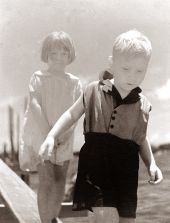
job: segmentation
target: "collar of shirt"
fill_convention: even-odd
[[[138,87],[134,88],[123,100],[120,94],[114,85],[114,84],[111,83],[111,81],[109,81],[109,85],[113,85],[112,86],[108,86],[108,82],[106,85],[105,83],[106,79],[102,80],[104,81],[100,81],[100,84],[104,86],[102,86],[103,92],[104,90],[107,94],[112,95],[114,100],[116,100],[116,103],[118,107],[121,104],[130,104],[135,103],[140,100],[141,97],[140,94],[142,91],[140,87]]]
[[[112,98],[116,100],[117,107],[118,106],[122,104],[131,104],[135,103],[140,100],[141,96],[140,98],[140,94],[142,91],[140,87],[138,87],[134,88],[126,97],[122,99],[121,95],[120,94],[114,85],[112,86],[112,90],[111,92],[107,92],[109,93],[114,97]]]

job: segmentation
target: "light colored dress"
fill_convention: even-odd
[[[19,153],[19,157],[20,165],[21,169],[26,170],[36,171],[39,163],[38,154],[39,149],[41,145],[48,133],[55,123],[64,112],[77,100],[81,93],[82,89],[81,83],[79,79],[75,76],[69,73],[62,76],[56,76],[51,74],[46,71],[37,71],[32,75],[29,86],[30,97],[29,98],[29,102],[25,113],[23,129],[21,140]],[[61,165],[64,161],[72,159],[73,155],[73,139],[74,127],[63,134],[60,139],[61,144],[54,152],[50,161],[55,164]],[[38,122],[30,105],[30,102],[35,99],[37,101],[40,107],[39,117],[42,122]]]

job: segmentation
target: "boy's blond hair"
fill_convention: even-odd
[[[150,40],[144,35],[140,32],[134,29],[132,30],[128,30],[130,31],[121,34],[116,38],[113,47],[112,55],[114,58],[115,54],[120,53],[139,54],[143,54],[149,58],[150,58],[152,50],[152,48]]]
[[[48,62],[48,55],[52,48],[56,46],[58,46],[60,50],[60,48],[64,48],[69,54],[68,60],[68,64],[72,63],[74,60],[76,56],[75,54],[75,50],[73,42],[71,38],[66,32],[60,31],[58,32],[53,32],[48,35],[44,40],[42,45],[41,56],[41,60],[46,63]]]

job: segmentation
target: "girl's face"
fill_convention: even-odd
[[[48,56],[48,63],[49,67],[51,67],[59,69],[64,69],[68,63],[69,57],[69,52],[65,49],[63,47],[55,46],[49,51]]]
[[[145,56],[141,54],[136,55],[122,54],[117,54],[115,59],[114,57],[113,59],[112,70],[114,74],[114,82],[115,86],[121,95],[121,93],[125,96],[129,94],[131,90],[132,90],[140,85],[144,79],[147,69],[149,60],[150,59]]]

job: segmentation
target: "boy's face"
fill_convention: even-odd
[[[68,51],[66,51],[63,47],[55,46],[49,51],[48,56],[48,62],[49,66],[55,66],[59,68],[61,67],[61,68],[66,66],[68,63],[69,58],[69,54]]]
[[[117,58],[113,58],[112,70],[114,74],[114,83],[117,88],[117,90],[122,91],[123,91],[124,94],[127,94],[132,90],[140,85],[144,79],[147,70],[149,59],[149,58],[142,54],[133,55],[125,54],[126,53],[118,54],[117,52],[116,57]]]

